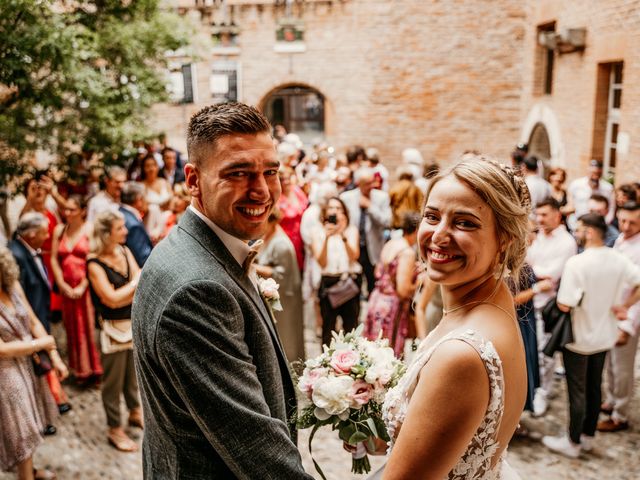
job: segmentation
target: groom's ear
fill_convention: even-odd
[[[200,177],[201,173],[198,168],[198,167],[191,163],[187,163],[184,168],[185,176],[185,183],[192,198],[201,198],[200,183]]]

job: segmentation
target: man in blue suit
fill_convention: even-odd
[[[48,333],[50,333],[51,310],[50,305],[50,286],[47,271],[41,255],[40,249],[48,237],[48,220],[42,213],[30,212],[23,215],[20,219],[13,239],[8,245],[20,269],[20,276],[19,281],[34,312]]]
[[[146,230],[142,220],[142,215],[146,208],[146,204],[144,187],[140,183],[134,182],[127,182],[122,189],[120,212],[124,215],[125,221],[125,225],[128,231],[126,242],[126,246],[131,250],[139,266],[142,267],[151,253],[153,246],[152,242]]]

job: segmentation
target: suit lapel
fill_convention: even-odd
[[[224,244],[214,232],[199,218],[192,211],[187,210],[180,221],[179,227],[195,238],[200,244],[212,254],[229,275],[246,294],[252,301],[258,310],[263,321],[267,326],[273,342],[281,357],[285,359],[286,365],[286,356],[277,333],[270,308],[266,304],[254,285]]]
[[[27,262],[34,275],[50,290],[51,286],[50,288],[48,277],[44,276],[45,272],[39,267],[35,259],[31,253],[21,241],[16,239],[16,243],[23,251]],[[43,261],[43,269],[47,270]]]

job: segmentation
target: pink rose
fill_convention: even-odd
[[[349,374],[352,368],[359,360],[359,354],[351,350],[340,350],[334,352],[331,358],[330,362],[330,366],[339,374]]]
[[[351,392],[351,407],[357,409],[366,404],[370,401],[373,395],[373,391],[372,386],[363,380],[359,379],[352,385]]]
[[[303,374],[299,381],[298,387],[301,392],[306,393],[310,400],[312,395],[315,384],[317,381],[319,379],[327,376],[327,369],[323,368],[317,368],[307,372]]]

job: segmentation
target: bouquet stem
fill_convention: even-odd
[[[359,442],[356,447],[356,451],[352,455],[352,473],[357,474],[365,474],[370,472],[371,468],[370,462],[367,453],[364,442]]]

